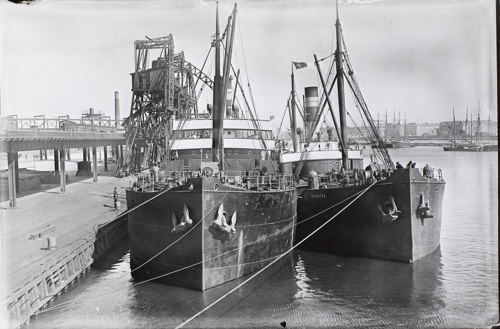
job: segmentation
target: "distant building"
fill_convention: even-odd
[[[436,123],[418,123],[416,129],[416,134],[417,136],[421,136],[425,134],[434,136],[438,134],[438,132],[440,124]]]
[[[409,136],[417,136],[417,123],[410,123],[406,125],[406,135]]]
[[[467,135],[472,136],[497,136],[497,122],[488,122],[488,120],[482,120],[479,122],[476,120],[471,123],[468,124],[467,131]]]
[[[460,137],[465,135],[464,124],[464,122],[460,121],[455,121],[455,127],[453,127],[453,121],[447,121],[445,122],[441,122],[439,125],[438,133],[436,133],[440,136],[447,137],[451,137],[455,134],[455,137]]]

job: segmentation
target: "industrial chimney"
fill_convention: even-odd
[[[120,114],[119,97],[119,92],[117,91],[115,91],[115,126],[118,127],[119,127]]]

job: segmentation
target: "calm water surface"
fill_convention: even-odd
[[[421,168],[427,163],[442,170],[447,183],[444,201],[441,246],[437,251],[412,265],[388,261],[356,258],[348,258],[302,251],[294,252],[286,266],[265,272],[189,323],[187,327],[211,328],[248,327],[278,327],[283,320],[288,328],[310,327],[489,327],[498,321],[498,172],[497,153],[445,152],[436,147],[420,148],[390,150],[393,160],[405,163],[412,159]],[[134,284],[130,275],[127,241],[123,241],[113,252],[50,304],[48,309],[31,320],[27,328],[145,328],[176,327],[244,280],[236,280],[203,293],[154,283]]]

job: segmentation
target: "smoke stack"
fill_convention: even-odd
[[[119,92],[117,91],[115,91],[115,126],[117,127],[119,126],[120,114],[119,97]]]
[[[318,87],[305,87],[305,113],[306,129],[306,133],[309,133],[311,129],[313,129],[314,122],[319,109]]]

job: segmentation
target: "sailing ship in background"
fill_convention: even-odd
[[[280,170],[285,173],[296,173],[304,182],[298,186],[297,225],[295,241],[304,249],[321,252],[357,256],[373,257],[405,262],[414,262],[437,249],[440,243],[442,206],[445,184],[440,170],[426,166],[422,171],[417,168],[396,169],[360,91],[344,42],[340,22],[337,16],[336,27],[336,52],[324,58],[334,57],[326,77],[332,77],[325,81],[320,66],[321,59],[314,56],[323,93],[319,99],[317,88],[305,88],[305,133],[297,127],[294,76],[292,68],[292,90],[290,102],[293,150],[280,150]],[[371,144],[373,150],[367,167],[361,150],[349,148],[347,132],[346,118],[352,116],[345,108],[344,81],[353,91],[355,106],[367,124],[368,133],[364,136]],[[329,128],[329,135],[337,134],[338,143],[334,143],[331,135],[327,142],[314,137],[327,106],[335,128]],[[330,100],[330,96],[336,82],[337,86],[339,124]]]
[[[292,247],[296,215],[297,196],[294,177],[277,173],[278,165],[271,155],[274,139],[269,121],[257,119],[245,100],[248,116],[244,116],[237,103],[241,98],[236,96],[237,86],[244,97],[238,77],[231,64],[237,9],[236,4],[222,37],[219,31],[218,4],[217,6],[216,31],[211,48],[215,49],[215,75],[213,80],[184,59],[183,53],[174,54],[172,37],[136,41],[136,71],[132,74],[133,86],[133,99],[130,117],[127,121],[128,149],[127,163],[123,171],[140,171],[142,165],[152,168],[152,175],[143,172],[132,176],[137,180],[126,192],[127,205],[130,212],[128,216],[131,272],[134,278],[140,280],[152,280],[202,291],[261,269]],[[213,105],[208,106],[209,113],[197,113],[196,81],[202,81],[213,89]],[[147,51],[160,47],[161,55],[148,68],[146,61],[151,55]],[[221,75],[221,48],[224,40],[224,61]],[[235,73],[236,83],[233,90],[230,76]]]
[[[395,113],[394,115],[393,134],[392,138],[393,137],[390,141],[386,139],[384,143],[386,148],[406,148],[415,147],[415,143],[414,142],[407,139],[406,118],[406,111],[405,114],[405,120],[404,125],[403,138],[400,138],[400,131],[401,119],[399,114],[399,118],[398,123],[396,126],[395,119]],[[385,128],[386,130],[387,128],[387,123]]]
[[[473,139],[472,112],[470,118],[470,129],[468,123],[468,107],[467,109],[464,132],[465,136],[463,141],[461,143],[457,142],[456,135],[457,135],[456,130],[457,124],[455,120],[455,111],[453,107],[453,124],[452,130],[453,136],[453,140],[451,140],[451,145],[443,147],[444,151],[472,152],[489,152],[498,151],[498,144],[490,144],[490,116],[488,122],[488,129],[487,133],[488,143],[480,143],[480,139],[482,134],[481,129],[480,110],[480,106],[479,106],[477,122],[475,136],[476,134],[476,142],[474,143]],[[467,139],[467,131],[470,131],[470,140]]]

